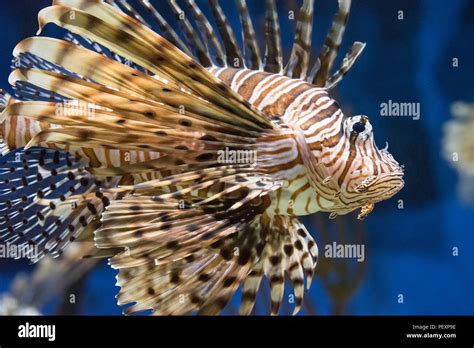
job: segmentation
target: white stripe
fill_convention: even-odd
[[[249,70],[239,70],[239,71],[235,73],[233,77],[231,82],[230,87],[232,90],[237,91],[237,82],[239,78],[242,74],[250,72]]]
[[[306,106],[310,102],[314,96],[321,94],[323,95],[327,95],[327,93],[323,91],[319,90],[310,89],[302,93],[290,104],[285,113],[283,120],[287,122],[291,122],[297,119],[310,112],[314,109],[314,105],[311,105],[308,110],[303,113],[301,113],[302,108]],[[298,106],[296,108],[293,106]]]
[[[303,117],[298,120],[298,125],[302,125],[309,120],[314,117],[315,114],[317,114],[323,110],[327,109],[329,107],[336,102],[334,100],[326,96],[318,99],[316,105],[323,103],[323,104],[318,107],[315,111]]]
[[[24,117],[20,116],[18,116],[17,119],[17,123],[15,133],[16,137],[16,141],[15,142],[16,146],[22,146],[25,140],[24,135],[24,133],[26,126]]]
[[[270,74],[259,82],[255,87],[253,92],[250,98],[249,97],[249,102],[252,104],[256,101],[265,90],[276,82],[281,80],[287,78],[286,76],[282,76],[271,74]],[[268,80],[274,80],[270,82],[268,86],[266,84]]]
[[[271,93],[268,94],[257,107],[260,109],[264,109],[266,106],[271,105],[273,104],[285,94],[290,92],[292,90],[304,84],[307,84],[307,82],[303,81],[289,79],[289,80],[278,86],[278,88],[280,88],[285,87],[278,92],[273,94]]]
[[[240,80],[239,84],[238,85],[235,90],[236,91],[238,92],[239,90],[249,78],[257,74],[262,73],[259,71],[252,71],[252,72],[248,74]]]
[[[342,111],[338,108],[331,116],[318,122],[316,122],[309,127],[304,133],[306,136],[310,136],[307,139],[308,142],[313,142],[309,139],[311,139],[318,135],[319,134],[314,134],[314,133],[318,128],[326,126],[333,122],[335,117],[338,119],[334,122],[334,126],[337,126],[338,130],[340,127],[340,119],[342,115]],[[318,114],[312,113],[316,115],[314,115],[315,117]]]
[[[3,135],[3,139],[5,143],[8,143],[8,137],[11,127],[11,117],[8,117],[5,122],[5,133]]]
[[[215,77],[219,78],[221,73],[228,68],[226,67],[224,67],[219,69],[214,73]]]

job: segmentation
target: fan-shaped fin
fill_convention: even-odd
[[[117,253],[110,262],[113,267],[120,269],[117,283],[121,288],[117,298],[120,305],[135,303],[124,310],[127,315],[151,309],[155,315],[177,315],[195,312],[206,315],[218,314],[225,306],[238,287],[243,283],[241,314],[250,314],[261,279],[265,275],[269,280],[272,291],[272,313],[277,314],[282,298],[286,272],[294,287],[296,302],[295,314],[302,304],[304,273],[311,277],[317,258],[317,247],[302,225],[295,220],[283,217],[272,220],[264,213],[265,202],[261,201],[227,214],[222,214],[219,205],[194,206],[192,200],[188,200],[182,205],[176,200],[133,195],[120,201],[113,201],[105,213],[102,226],[96,233],[96,243],[101,248],[113,248],[122,247],[123,251]],[[281,234],[282,229],[288,228],[290,232]],[[221,204],[225,204],[227,198],[222,197]]]
[[[100,180],[92,176],[84,169],[85,163],[71,155],[64,152],[38,148],[34,148],[27,150],[19,150],[7,156],[8,160],[0,169],[0,180],[3,184],[0,194],[0,240],[4,243],[10,243],[18,245],[29,245],[36,248],[35,260],[39,260],[44,254],[49,253],[56,257],[71,242],[78,238],[86,226],[94,220],[103,208],[108,204],[108,199],[98,191],[109,184],[105,179]],[[82,200],[75,199],[71,200],[72,195],[79,195]]]
[[[71,19],[69,15],[71,8],[63,6],[54,6],[43,9],[39,15],[40,28],[49,22],[53,22],[73,32],[84,35],[118,53],[152,72],[172,81],[179,81],[179,83],[200,95],[205,99],[234,113],[259,124],[263,127],[272,127],[270,122],[246,101],[192,60],[161,37],[142,24],[109,6],[101,2],[91,1],[86,6],[88,13],[84,12],[79,9],[75,9],[75,18]]]

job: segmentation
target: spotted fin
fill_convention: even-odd
[[[244,280],[242,286],[242,296],[240,310],[240,314],[245,315],[251,314],[262,278],[265,276],[269,281],[271,293],[271,314],[278,315],[284,292],[284,282],[286,277],[292,286],[295,298],[295,306],[293,314],[297,314],[301,308],[304,294],[304,283],[306,277],[306,289],[310,287],[318,259],[318,249],[315,242],[304,226],[295,218],[278,216],[268,228],[267,239],[260,258],[254,265],[252,269]]]
[[[17,150],[8,154],[0,167],[0,180],[1,184],[0,195],[0,240],[4,243],[11,243],[19,245],[29,244],[36,247],[38,252],[36,256],[37,261],[46,253],[57,257],[68,244],[78,238],[87,226],[93,221],[108,202],[107,198],[100,193],[100,188],[108,185],[106,179],[100,180],[91,176],[84,168],[84,162],[65,152],[39,148],[32,148],[28,150]]]
[[[266,204],[264,199],[254,200],[248,205],[229,212],[223,212],[219,205],[230,205],[224,197],[210,205],[196,205],[195,199],[178,200],[163,196],[145,196],[134,193],[120,201],[113,201],[104,214],[102,225],[96,233],[95,240],[99,248],[124,248],[109,261],[112,267],[119,269],[117,284],[121,288],[117,298],[120,305],[130,305],[123,310],[126,315],[151,310],[153,315],[179,315],[195,313],[206,315],[217,315],[226,305],[237,289],[242,286],[241,314],[250,314],[262,276],[268,277],[271,286],[272,314],[278,313],[283,296],[285,273],[294,288],[296,303],[295,314],[300,309],[304,290],[304,279],[306,273],[309,285],[317,259],[317,247],[303,226],[296,220],[282,217],[272,221],[264,212]],[[291,233],[281,233],[282,229],[288,229]]]

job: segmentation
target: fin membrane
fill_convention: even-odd
[[[18,245],[28,244],[36,247],[38,251],[37,259],[47,253],[58,256],[66,245],[75,240],[89,223],[96,218],[108,201],[100,192],[100,187],[106,187],[108,183],[94,178],[85,170],[83,162],[69,154],[64,152],[41,148],[33,148],[26,150],[20,149],[9,153],[6,157],[2,158],[2,165],[0,169],[0,240],[4,243],[10,243]],[[78,201],[78,197],[84,198]]]

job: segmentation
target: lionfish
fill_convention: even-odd
[[[346,26],[351,0],[340,0],[336,16],[316,62],[310,67],[310,59],[314,1],[304,0],[298,14],[294,43],[288,61],[284,65],[276,0],[266,0],[264,57],[260,52],[256,31],[245,0],[237,0],[243,38],[241,48],[218,0],[210,0],[216,29],[194,0],[185,0],[189,17],[175,0],[168,0],[184,35],[180,36],[148,0],[140,0],[134,7],[128,1],[57,0],[39,12],[39,34],[49,22],[68,30],[65,40],[36,36],[21,41],[14,50],[14,68],[8,81],[17,89],[16,99],[5,94],[1,133],[7,151],[26,146],[20,157],[7,161],[2,173],[0,239],[5,242],[35,246],[40,254],[58,256],[67,245],[76,239],[94,238],[98,257],[110,257],[109,265],[118,270],[118,305],[125,305],[124,314],[147,312],[164,315],[197,314],[218,315],[236,291],[241,288],[240,314],[251,314],[263,276],[269,280],[272,314],[278,314],[286,282],[293,286],[296,315],[302,304],[305,283],[309,289],[318,258],[317,244],[297,217],[319,212],[329,212],[331,218],[361,208],[359,219],[366,217],[377,202],[390,198],[403,187],[403,169],[386,149],[376,148],[371,123],[366,115],[346,117],[329,93],[349,71],[366,45],[355,41],[336,72],[330,75]],[[145,18],[156,20],[163,35],[157,34]],[[256,154],[254,161],[245,161],[247,152]],[[70,111],[86,104],[80,113]],[[140,15],[139,7],[149,13],[145,16]],[[231,156],[222,161],[223,151]]]

